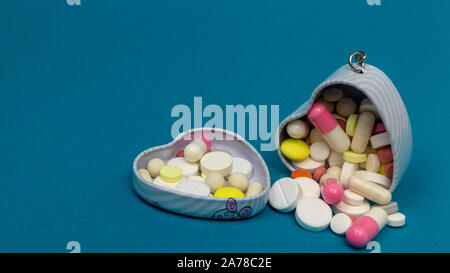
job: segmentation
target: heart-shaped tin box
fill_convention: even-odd
[[[222,220],[245,219],[253,216],[261,212],[268,202],[270,186],[270,175],[267,167],[261,156],[252,145],[251,145],[242,137],[232,132],[215,128],[199,128],[184,132],[171,142],[165,145],[155,147],[145,150],[136,157],[133,164],[133,185],[136,192],[140,197],[151,204],[169,211],[189,216],[212,219]],[[252,164],[253,170],[249,180],[251,184],[254,181],[258,181],[264,186],[264,190],[257,195],[249,197],[239,198],[222,198],[202,196],[187,194],[158,185],[147,181],[141,177],[137,170],[146,167],[148,161],[153,158],[161,158],[166,162],[170,159],[176,157],[178,151],[183,150],[185,146],[195,139],[202,135],[212,140],[212,144],[211,151],[216,150],[223,150],[228,152],[234,157],[240,157],[246,159]]]

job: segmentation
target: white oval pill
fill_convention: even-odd
[[[212,172],[216,172],[220,173],[224,177],[230,174],[232,169],[233,161],[232,156],[228,153],[224,151],[213,151],[208,153],[207,153],[201,158],[200,163],[201,169],[204,174],[207,175]]]
[[[192,162],[198,162],[207,151],[207,147],[205,143],[203,141],[199,140],[195,140],[185,146],[184,153],[184,157],[187,161]]]
[[[340,100],[343,96],[343,92],[341,89],[335,88],[327,88],[323,93],[323,98],[327,101],[332,102],[336,102]]]
[[[404,226],[406,222],[406,218],[405,215],[399,212],[395,212],[397,213],[390,214],[387,216],[388,222],[387,220],[387,225],[391,227],[399,227]]]
[[[246,197],[249,197],[257,195],[261,193],[264,189],[263,185],[261,183],[257,182],[251,182],[249,185],[249,186],[246,193]]]
[[[344,191],[344,194],[343,201],[349,205],[358,206],[363,204],[365,198],[363,196],[348,189]]]
[[[139,169],[138,172],[142,178],[148,182],[152,182],[152,179],[150,173],[145,169]]]
[[[348,181],[353,174],[358,170],[360,164],[347,162],[345,161],[342,167],[341,172],[340,178],[339,180],[343,186],[343,187],[347,188],[347,185]]]
[[[312,157],[307,157],[305,160],[301,161],[292,161],[294,165],[297,169],[302,169],[306,170],[312,174],[313,174],[316,169],[321,166],[323,166],[325,165],[325,161],[316,161],[312,159],[310,158]]]
[[[166,165],[165,164],[164,161],[160,158],[154,158],[150,160],[147,165],[147,169],[150,174],[152,177],[156,177],[159,176],[159,172],[162,167]]]
[[[270,190],[269,197],[269,202],[272,207],[277,210],[281,212],[289,212],[295,209],[300,195],[300,188],[294,180],[290,178],[281,178],[273,184]]]
[[[301,120],[296,120],[289,123],[286,128],[287,132],[287,133],[290,137],[298,139],[302,139],[307,137],[309,132],[309,126],[305,121]]]
[[[320,194],[320,187],[318,183],[312,179],[305,177],[298,177],[294,179],[297,183],[298,185],[301,189],[301,195],[298,199],[309,198],[319,198]]]
[[[381,147],[387,146],[391,144],[390,138],[388,133],[386,132],[383,133],[371,136],[370,139],[371,147],[375,149],[377,149]]]
[[[238,157],[234,157],[232,158],[233,162],[232,167],[231,174],[236,173],[244,173],[248,178],[251,176],[252,172],[252,164],[247,160],[243,158]]]
[[[180,167],[182,171],[182,173],[184,177],[195,176],[198,174],[199,166],[197,163],[193,163],[188,161],[183,157],[177,157],[170,159],[167,163],[167,165],[172,165]]]
[[[194,180],[186,180],[179,182],[175,189],[178,191],[189,194],[196,195],[205,196],[209,196],[211,192],[210,191],[210,187],[206,184],[202,182]]]
[[[219,173],[217,172],[212,172],[208,174],[205,179],[205,184],[207,184],[210,188],[211,193],[214,193],[219,189],[226,186],[224,185],[226,185],[224,177]]]
[[[330,224],[330,229],[336,234],[340,236],[346,235],[345,234],[348,229],[353,223],[351,219],[347,214],[343,213],[336,213],[332,218]]]
[[[370,210],[370,203],[366,200],[364,200],[362,204],[358,206],[357,206],[350,205],[342,201],[334,206],[335,211],[336,213],[341,212],[358,217],[359,217],[365,213]]]
[[[380,166],[380,162],[378,158],[377,154],[371,153],[372,154],[368,154],[365,166],[365,169],[370,172],[376,172],[379,170]]]
[[[313,160],[318,161],[323,161],[327,159],[330,153],[330,149],[327,143],[323,141],[317,141],[310,146],[310,156]]]
[[[305,229],[311,231],[316,232],[321,231],[327,228],[332,218],[332,211],[328,204],[327,204],[322,200],[318,198],[307,198],[299,200],[295,213],[295,218],[298,224]]]
[[[383,175],[378,173],[360,170],[354,173],[354,175],[361,177],[375,183],[380,185],[384,187],[385,188],[389,188],[391,184],[391,180],[387,177]]]
[[[234,173],[229,176],[228,182],[230,186],[238,189],[244,192],[246,191],[249,185],[248,177],[245,174],[241,173],[237,172],[239,173]]]

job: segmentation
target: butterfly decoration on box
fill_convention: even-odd
[[[246,206],[238,210],[238,206],[237,201],[233,198],[229,198],[226,202],[226,208],[218,211],[213,214],[211,218],[214,219],[221,219],[219,220],[228,219],[238,219],[245,218],[250,216],[252,212],[252,210],[251,206]]]

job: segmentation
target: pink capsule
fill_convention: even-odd
[[[346,134],[328,109],[322,104],[316,101],[312,106],[308,113],[308,117],[311,122],[318,130],[323,137],[327,142],[332,149],[336,152],[343,152],[347,150],[350,146],[350,139]]]
[[[321,187],[322,194],[323,200],[327,203],[331,205],[335,205],[342,201],[344,194],[344,190],[343,188],[337,180],[338,179],[332,178],[327,178],[322,182]]]
[[[371,241],[387,223],[387,215],[384,209],[377,207],[372,207],[371,209],[352,224],[346,233],[346,238],[348,243],[352,246],[356,248],[361,248],[367,245],[367,243]]]

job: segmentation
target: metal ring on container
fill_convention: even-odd
[[[350,55],[348,63],[351,68],[355,73],[359,73],[360,74],[364,72],[361,69],[357,68],[354,67],[352,61],[355,56],[356,56],[356,61],[363,69],[365,66],[365,60],[367,56],[363,51],[358,51],[354,52]]]

